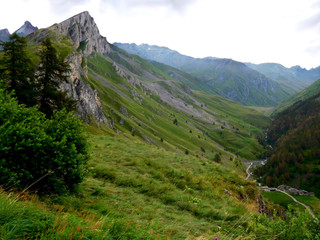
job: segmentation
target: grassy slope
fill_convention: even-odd
[[[226,168],[207,159],[184,155],[165,150],[137,141],[133,141],[121,136],[111,137],[113,133],[109,128],[103,127],[99,129],[90,125],[88,129],[90,145],[90,149],[92,157],[87,168],[87,176],[80,186],[77,195],[44,197],[40,199],[35,195],[21,194],[19,198],[14,194],[6,195],[0,191],[0,239],[148,239],[213,239],[217,237],[221,239],[271,239],[275,234],[280,235],[284,229],[277,229],[277,221],[286,229],[291,227],[278,219],[273,223],[268,219],[256,215],[257,208],[255,198],[258,190],[254,183],[246,181],[234,169]],[[225,193],[226,188],[233,196]]]
[[[255,197],[257,190],[255,184],[246,181],[235,172],[207,159],[179,154],[136,141],[129,140],[123,137],[109,137],[110,129],[99,130],[94,127],[89,127],[92,157],[87,169],[88,175],[80,187],[77,195],[44,198],[45,204],[41,202],[34,196],[26,203],[10,203],[10,198],[0,193],[0,239],[10,239],[27,234],[34,236],[38,233],[46,239],[61,238],[69,239],[71,235],[77,238],[83,236],[94,239],[100,239],[104,236],[108,239],[118,239],[121,234],[124,239],[146,239],[150,238],[163,239],[193,239],[201,235],[211,240],[215,235],[220,237],[232,234],[239,235],[243,229],[233,230],[232,225],[245,226],[255,208]],[[229,196],[223,192],[226,188],[234,196]],[[15,223],[19,225],[19,229],[14,228]]]
[[[299,210],[301,212],[302,212],[306,211],[304,207],[297,203],[292,200],[291,198],[284,194],[280,192],[261,192],[262,196],[268,201],[272,203],[278,204],[283,207],[287,209],[288,209],[289,204],[292,208]],[[311,207],[311,208],[317,216],[320,216],[320,201],[317,197],[309,196],[294,196],[297,200]]]
[[[295,95],[289,98],[288,100],[276,107],[272,114],[274,116],[294,105],[296,103],[300,101],[303,101],[315,95],[320,92],[320,80],[318,80],[308,87],[301,91]]]
[[[136,87],[136,90],[144,99],[141,104],[137,101],[133,101],[133,97],[129,91],[132,87],[127,81],[116,74],[111,61],[98,54],[88,60],[89,76],[88,80],[91,86],[97,89],[104,106],[104,110],[115,123],[115,127],[126,134],[130,134],[133,127],[135,130],[135,136],[143,138],[139,132],[143,132],[143,135],[154,140],[156,145],[172,150],[178,149],[184,152],[187,150],[194,155],[204,155],[210,158],[214,157],[214,153],[221,152],[228,158],[234,156],[222,150],[217,143],[224,145],[235,153],[243,157],[254,159],[263,149],[256,140],[255,136],[262,133],[262,128],[265,128],[269,122],[268,118],[257,112],[242,106],[232,101],[224,99],[216,95],[212,96],[196,92],[194,96],[205,104],[208,108],[202,108],[217,119],[217,124],[212,124],[177,110],[164,103],[160,103],[159,99],[156,95],[146,91],[143,87]],[[155,66],[151,66],[151,70],[148,62],[134,55],[135,63],[140,62],[149,72],[155,72],[165,80],[157,81],[162,86],[166,87],[170,90],[170,86],[167,81],[173,82],[177,81],[168,76],[160,70],[155,68]],[[125,106],[129,113],[130,117],[128,118],[122,115],[119,111],[121,106]],[[221,129],[224,122],[239,129],[240,131],[230,128]],[[121,118],[125,118],[125,125],[118,124]],[[178,127],[172,123],[175,117],[178,121]],[[250,143],[247,149],[241,148],[245,145],[243,143]],[[259,119],[258,123],[254,120],[249,125],[250,119]],[[121,59],[122,64],[128,66],[128,63]],[[199,106],[192,105],[196,108],[201,108]],[[254,133],[250,137],[250,132]],[[205,151],[201,151],[201,146]],[[144,81],[153,81],[147,79]],[[207,141],[210,139],[214,141]]]
[[[206,58],[201,59],[189,57],[164,47],[150,46],[145,44],[141,45],[116,43],[116,45],[130,52],[154,61],[160,62],[177,68],[192,75],[200,80],[189,84],[191,88],[208,93],[209,91],[219,93],[219,94],[228,98],[233,99],[246,105],[265,106],[274,106],[290,96],[282,87],[276,83],[272,83],[275,87],[271,90],[272,87],[268,86],[268,92],[265,92],[261,86],[257,87],[260,83],[262,78],[257,72],[241,63],[228,59]],[[264,76],[263,82],[267,80]],[[270,85],[272,81],[268,80]],[[251,81],[255,79],[253,84]]]

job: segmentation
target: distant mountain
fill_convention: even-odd
[[[285,67],[280,64],[274,63],[268,63],[258,64],[246,63],[247,66],[263,74],[267,77],[283,85],[286,91],[290,93],[290,94],[294,94],[300,91],[308,86],[320,78],[320,67],[308,70],[299,66],[295,66],[290,68]]]
[[[9,33],[8,29],[3,29],[1,30],[0,31],[0,40],[1,42],[5,42],[8,41],[8,40],[10,36],[10,31]]]
[[[290,95],[280,84],[266,77],[262,74],[248,67],[244,64],[230,59],[223,59],[211,57],[199,59],[183,55],[178,52],[165,47],[152,46],[147,44],[138,45],[134,44],[119,43],[115,43],[115,45],[131,53],[150,60],[159,62],[180,69],[180,70],[192,75],[198,79],[197,88],[209,87],[210,91],[215,92],[222,96],[239,102],[245,105],[268,106],[274,106],[289,97]]]
[[[25,23],[17,30],[14,32],[16,33],[20,36],[26,36],[35,31],[39,29],[38,28],[33,26],[29,21],[25,21]],[[0,30],[0,41],[1,41],[5,42],[8,41],[11,34],[10,33],[8,30],[9,29],[4,29]]]
[[[24,25],[22,25],[19,29],[15,31],[19,36],[26,36],[35,31],[39,29],[38,28],[33,26],[29,21],[25,21]]]

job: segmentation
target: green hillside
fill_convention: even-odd
[[[174,67],[189,74],[198,79],[194,84],[188,86],[196,90],[201,90],[207,93],[208,91],[215,92],[224,97],[241,103],[248,106],[262,106],[267,107],[274,106],[278,104],[289,97],[291,93],[286,91],[280,84],[268,78],[259,72],[252,69],[243,63],[235,61],[231,59],[226,59],[209,57],[200,59],[183,55],[175,51],[165,47],[152,46],[147,44],[138,45],[134,44],[119,43],[115,43],[115,45],[133,54],[136,54],[144,58]]]
[[[297,103],[301,101],[303,101],[315,95],[320,92],[320,80],[319,80],[315,82],[308,87],[299,92],[275,108],[275,109],[272,114],[274,116],[275,116],[281,112],[284,111],[292,106]]]
[[[202,155],[211,158],[216,154],[220,152],[228,158],[238,155],[245,158],[254,159],[265,150],[258,142],[256,137],[262,134],[262,130],[268,125],[269,119],[262,114],[216,95],[207,95],[185,90],[186,85],[182,85],[178,80],[172,78],[162,71],[139,57],[125,53],[121,50],[115,48],[108,56],[109,60],[101,55],[96,54],[88,58],[88,82],[97,90],[103,102],[104,108],[115,128],[126,134],[130,134],[156,145],[169,150],[179,149],[182,153],[187,151],[194,155]],[[135,72],[144,80],[133,86],[124,78],[116,74],[114,64],[110,61],[115,61],[118,66],[123,66],[130,70],[130,63],[134,62],[135,66],[140,72]],[[165,98],[176,99],[176,106],[165,102],[151,91],[146,88],[150,86],[163,94]],[[126,117],[120,110],[123,105],[128,113]],[[247,142],[252,143],[240,149],[236,145],[243,145]],[[221,142],[231,153],[225,151],[220,146]],[[146,79],[146,75],[153,76],[153,79]],[[255,118],[259,119],[259,122],[250,120]],[[138,97],[144,101],[133,100]],[[177,125],[172,123],[177,119]],[[121,118],[125,123],[120,124]]]
[[[9,239],[108,239],[208,239],[213,240],[216,236],[220,239],[271,239],[276,235],[281,239],[295,239],[289,236],[303,237],[308,235],[315,238],[316,233],[312,233],[316,226],[312,219],[306,214],[287,223],[279,217],[271,221],[265,216],[257,215],[256,199],[258,192],[256,185],[252,182],[246,181],[237,170],[235,166],[227,168],[205,158],[194,157],[168,151],[137,141],[128,139],[119,135],[115,137],[107,136],[115,134],[108,128],[104,127],[100,129],[93,126],[88,126],[88,135],[90,143],[91,160],[86,168],[87,173],[86,177],[79,187],[77,194],[66,196],[53,196],[40,198],[36,195],[30,193],[6,195],[4,191],[0,193],[0,239]]]

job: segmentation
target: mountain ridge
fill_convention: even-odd
[[[154,45],[142,44],[143,45],[114,43],[116,46],[121,47],[129,52],[151,60],[166,64],[188,73],[200,79],[199,84],[207,83],[213,91],[220,93],[220,95],[239,102],[245,105],[273,106],[290,96],[286,91],[283,90],[279,84],[267,78],[260,73],[248,67],[242,63],[229,59],[208,57],[200,59],[182,55],[178,52],[165,47],[159,47]]]
[[[287,68],[280,64],[276,63],[262,63],[262,64],[244,63],[249,67],[263,74],[273,80],[283,85],[288,92],[292,95],[302,90],[320,78],[320,67],[314,68],[308,70],[299,66],[295,66]]]

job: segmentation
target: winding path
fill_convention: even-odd
[[[299,201],[291,195],[284,191],[277,189],[275,190],[277,191],[287,195],[288,196],[295,202],[301,205],[307,209],[313,218],[317,220],[317,218],[313,212],[310,207],[303,203]]]
[[[313,218],[317,220],[317,218],[314,213],[309,206],[299,201],[294,197],[288,193],[284,191],[280,190],[276,188],[274,190],[278,192],[280,192],[288,196],[295,202],[301,205],[308,210],[310,214]],[[255,164],[253,163],[255,162],[250,162],[246,170],[246,174],[247,174],[246,180],[248,180],[251,176],[251,174],[250,169],[253,165],[258,165],[256,166],[264,164],[264,161],[256,161]]]
[[[247,168],[246,171],[247,175],[246,180],[248,180],[249,179],[251,175],[250,168],[252,167],[253,163],[251,162]]]

